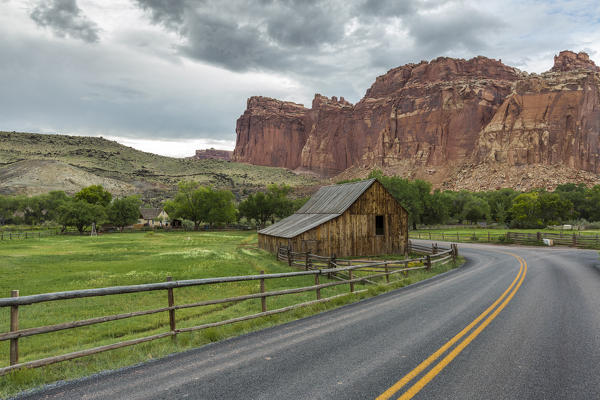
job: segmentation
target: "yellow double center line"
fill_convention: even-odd
[[[527,263],[519,256],[512,253],[505,253],[514,257],[520,262],[520,269],[518,274],[506,291],[489,307],[466,327],[410,372],[379,396],[375,400],[386,400],[390,398],[432,364],[449,349],[472,330],[475,326],[487,316],[487,319],[474,330],[448,354],[434,366],[420,379],[401,395],[397,400],[404,400],[411,399],[433,379],[437,375],[471,342],[476,338],[507,305],[519,289],[524,279],[527,272]]]

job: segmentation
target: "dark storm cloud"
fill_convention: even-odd
[[[306,68],[306,59],[300,59],[322,52],[324,47],[339,44],[344,38],[344,27],[347,20],[348,7],[341,3],[326,1],[261,1],[257,2],[245,1],[175,1],[171,8],[156,0],[137,0],[140,7],[149,13],[153,22],[162,24],[168,28],[178,32],[186,42],[180,47],[182,53],[190,57],[221,66],[234,71],[257,70],[293,70]],[[300,60],[305,65],[297,65]]]
[[[302,76],[331,76],[333,69],[352,68],[346,65],[350,56],[364,67],[390,68],[406,63],[448,54],[452,51],[482,53],[486,48],[485,37],[502,26],[500,22],[483,12],[467,7],[462,0],[420,0],[404,1],[382,0],[330,1],[313,0],[309,1],[237,0],[224,2],[213,0],[177,0],[170,2],[155,0],[136,0],[141,8],[149,13],[151,20],[179,34],[183,41],[179,48],[181,54],[187,57],[217,65],[238,72],[257,70],[296,74]],[[390,31],[389,26],[396,26],[396,32]],[[399,41],[399,33],[407,36]],[[357,60],[357,50],[362,53]]]
[[[43,0],[37,4],[29,16],[41,27],[49,27],[57,36],[77,38],[90,43],[99,41],[99,31],[98,26],[84,15],[75,0]]]
[[[358,6],[358,10],[364,15],[382,17],[393,17],[413,14],[418,10],[413,1],[378,0],[367,0]]]
[[[183,23],[183,18],[186,6],[186,0],[145,0],[143,1],[138,1],[141,8],[150,12],[152,19],[155,23],[162,23],[169,27],[174,28]]]

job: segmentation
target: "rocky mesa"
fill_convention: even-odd
[[[564,181],[576,181],[588,184],[600,183],[599,144],[600,122],[600,70],[587,54],[562,51],[555,59],[551,70],[541,74],[529,74],[495,60],[480,56],[467,60],[442,57],[430,61],[398,67],[377,78],[361,100],[354,105],[341,98],[316,95],[310,109],[298,104],[262,97],[252,97],[236,126],[237,140],[233,160],[254,164],[283,167],[299,171],[308,171],[329,177],[339,175],[343,177],[362,176],[373,168],[408,177],[427,179],[439,188],[479,190],[510,186],[521,189],[556,186]]]

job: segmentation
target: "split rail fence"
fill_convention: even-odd
[[[289,263],[298,267],[299,260],[303,259],[308,267],[303,271],[270,274],[248,275],[174,281],[169,277],[166,282],[79,290],[23,296],[19,296],[19,290],[12,290],[10,298],[0,298],[0,308],[10,308],[10,332],[0,333],[0,341],[10,341],[9,352],[9,366],[0,368],[0,376],[22,368],[35,368],[167,337],[175,338],[177,334],[216,327],[285,312],[298,308],[328,301],[348,294],[344,293],[322,298],[321,289],[342,285],[349,285],[349,293],[357,293],[365,290],[355,290],[355,284],[372,282],[379,278],[390,283],[390,278],[401,272],[406,273],[411,270],[430,269],[432,265],[457,258],[458,250],[455,244],[449,249],[443,249],[433,246],[416,246],[412,251],[427,254],[422,257],[409,260],[373,261],[339,260],[334,257],[323,257],[311,254],[289,252]],[[169,330],[165,332],[64,354],[25,362],[19,362],[19,338],[43,334],[158,313],[167,313],[169,318]],[[99,317],[25,329],[19,329],[19,315],[27,305],[64,300],[145,292],[166,291],[166,307]],[[177,327],[176,310],[243,301],[251,299],[261,299],[261,312],[220,321],[182,328]],[[174,291],[179,288],[247,281],[258,281],[260,292],[233,297],[208,300],[185,304],[175,304]],[[268,310],[267,301],[269,297],[299,293],[315,291],[315,300],[303,302],[280,308]],[[298,276],[314,276],[314,285],[273,291],[266,291],[266,282],[270,280],[283,279]],[[338,281],[330,280],[324,283],[319,282],[321,276],[336,277]]]
[[[543,245],[543,239],[551,239],[555,245],[560,245],[584,248],[600,248],[600,235],[596,234],[572,233],[559,233],[537,232],[533,233],[515,232],[498,233],[489,231],[485,232],[418,232],[409,234],[412,239],[421,239],[460,242],[485,242],[529,244],[539,245]]]

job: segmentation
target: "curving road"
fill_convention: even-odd
[[[317,399],[600,399],[600,265],[597,252],[562,248],[503,247],[479,245],[460,245],[460,252],[469,260],[465,266],[427,281],[315,316],[133,367],[55,386],[21,397],[26,399]]]

